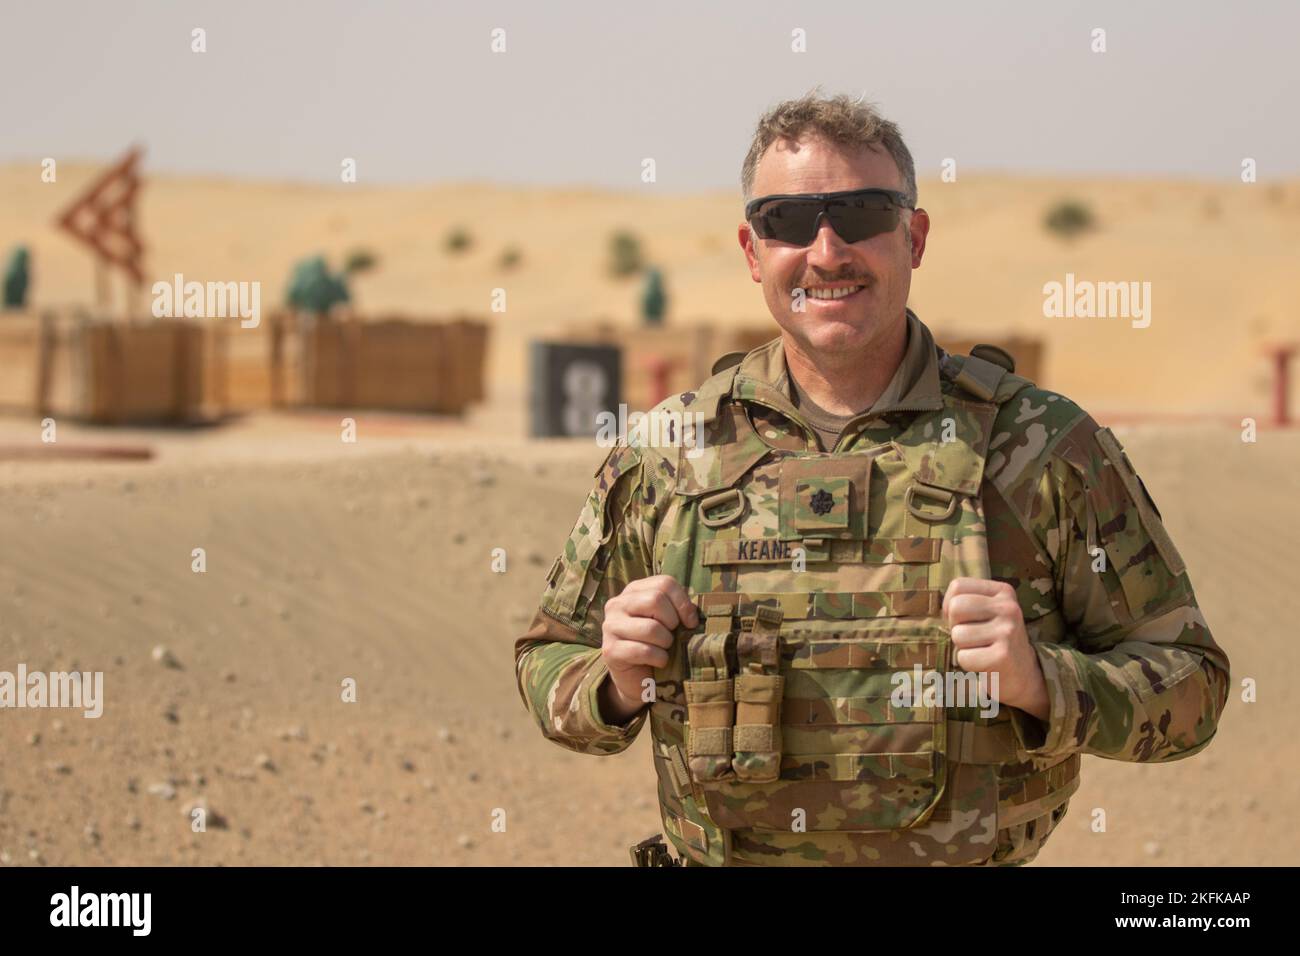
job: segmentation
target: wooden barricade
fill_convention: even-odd
[[[484,400],[488,330],[486,324],[463,317],[443,322],[420,322],[395,317],[366,322],[352,316],[324,317],[279,313],[266,316],[258,326],[243,328],[238,319],[111,321],[86,316],[24,313],[0,315],[0,411],[60,415],[101,423],[177,423],[211,419],[228,414],[278,407],[349,407],[462,414],[470,403]]]
[[[264,409],[302,405],[302,338],[298,333],[300,321],[294,313],[274,312],[264,317],[257,326],[244,327],[238,318],[209,320],[207,335],[211,345],[208,351],[208,389],[204,399],[229,415]]]
[[[74,416],[102,423],[187,422],[201,419],[203,360],[203,328],[198,324],[171,319],[141,324],[97,323],[76,327],[70,346],[75,362],[81,362],[82,403],[71,411]]]
[[[454,375],[456,380],[456,393],[464,403],[479,402],[486,400],[486,364],[488,340],[488,327],[485,323],[466,318],[458,318],[447,324],[451,334],[449,348],[456,359],[453,364]]]
[[[487,337],[487,325],[465,319],[448,322],[418,322],[396,317],[365,322],[349,315],[342,318],[299,316],[296,327],[285,336],[300,340],[301,372],[289,377],[289,387],[302,405],[324,407],[349,407],[462,414],[471,402],[483,399]]]
[[[328,317],[282,311],[267,315],[257,327],[243,328],[237,319],[215,322],[209,333],[214,344],[209,354],[211,389],[206,399],[231,413],[263,408],[328,407],[462,413],[470,403],[484,400],[488,328],[484,323],[462,318],[447,322],[426,322],[391,316],[368,321],[343,311]]]
[[[200,323],[172,319],[130,323],[54,314],[6,316],[0,324],[0,403],[5,410],[104,423],[184,423],[203,419],[209,410],[204,408],[205,354],[204,331]]]
[[[40,410],[44,402],[43,397],[47,389],[49,359],[53,353],[43,345],[42,337],[53,332],[53,319],[44,324],[41,316],[30,313],[0,313],[0,411],[28,413]]]

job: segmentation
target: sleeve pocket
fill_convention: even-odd
[[[1136,620],[1155,610],[1176,591],[1176,579],[1185,571],[1185,564],[1164,527],[1125,453],[1108,428],[1099,428],[1094,438],[1105,455],[1105,461],[1087,488],[1090,548],[1095,541],[1101,545],[1111,566],[1118,578],[1131,616]]]
[[[552,567],[547,580],[548,587],[543,599],[543,606],[554,613],[577,624],[583,622],[588,607],[607,566],[609,557],[606,548],[615,524],[609,513],[609,503],[612,491],[618,480],[639,462],[639,456],[626,446],[620,445],[612,449],[594,475],[596,481],[564,546],[564,552]]]
[[[1098,428],[1094,437],[1105,453],[1110,465],[1114,470],[1136,510],[1140,524],[1152,541],[1170,573],[1176,576],[1185,571],[1185,564],[1164,527],[1158,511],[1122,447],[1108,427]]]

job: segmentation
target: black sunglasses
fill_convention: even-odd
[[[881,187],[826,193],[782,194],[759,197],[746,204],[745,217],[759,237],[801,245],[811,244],[817,233],[822,215],[826,216],[835,232],[846,242],[857,242],[891,231],[897,227],[902,209],[915,209],[903,193]]]

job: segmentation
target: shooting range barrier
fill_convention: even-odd
[[[368,321],[307,318],[301,322],[298,334],[301,340],[301,376],[296,384],[303,404],[317,407],[376,408],[388,410],[462,413],[470,403],[483,399],[487,326],[464,319],[444,323],[414,322],[396,318]]]
[[[213,328],[213,364],[220,370],[216,378],[222,391],[215,399],[228,411],[304,407],[361,408],[417,412],[463,413],[470,404],[483,400],[488,330],[486,324],[463,318],[447,321],[414,321],[398,317],[364,320],[353,315],[319,316],[289,312],[271,314],[256,327],[244,328],[238,319],[221,320]]]
[[[417,322],[394,318],[366,322],[354,317],[270,316],[255,327],[243,328],[238,320],[152,319],[138,322],[105,320],[82,313],[50,313],[0,315],[0,410],[68,418],[106,424],[191,423],[215,420],[227,414],[269,408],[334,407],[459,414],[483,396],[488,326],[465,318],[444,322]]]
[[[8,315],[0,319],[0,406],[7,410],[108,424],[135,423],[185,423],[201,421],[211,413],[204,401],[206,371],[203,328],[200,322],[179,321],[115,322],[57,313]]]

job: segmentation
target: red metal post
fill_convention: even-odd
[[[663,357],[653,357],[646,360],[646,365],[650,373],[652,385],[651,408],[668,397],[670,390],[670,374],[673,362]]]
[[[1274,365],[1273,390],[1274,419],[1277,426],[1285,426],[1290,423],[1289,414],[1289,365],[1290,359],[1294,352],[1294,346],[1279,346],[1273,352]]]

